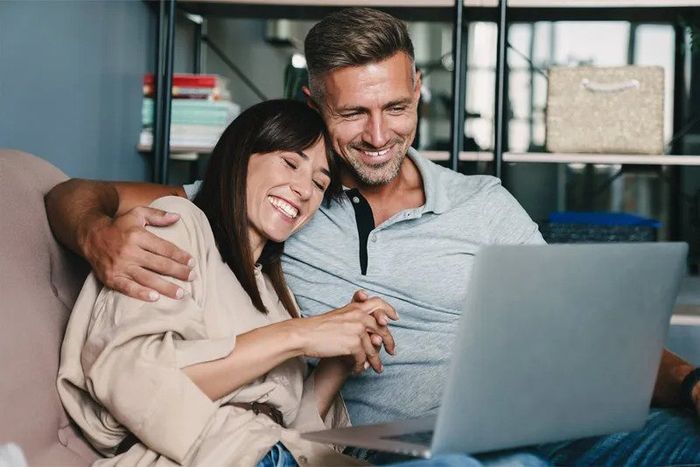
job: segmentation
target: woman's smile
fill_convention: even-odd
[[[282,217],[288,219],[290,223],[299,216],[299,208],[289,201],[283,198],[270,195],[267,198],[271,205],[285,217]]]

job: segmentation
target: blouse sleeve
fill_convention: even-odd
[[[304,382],[303,391],[298,414],[294,421],[290,424],[290,428],[295,429],[301,432],[318,431],[326,429],[347,427],[351,425],[347,409],[340,393],[336,396],[327,413],[326,417],[322,419],[319,412],[315,393],[314,374],[312,371],[306,378]]]
[[[93,398],[101,404],[123,425],[148,447],[178,462],[182,462],[218,408],[190,379],[181,369],[192,364],[223,358],[231,352],[235,344],[235,336],[219,339],[209,339],[204,321],[205,294],[208,256],[216,249],[208,222],[203,213],[187,200],[175,197],[157,199],[152,206],[180,214],[181,219],[170,227],[151,229],[154,233],[187,251],[195,258],[195,279],[189,283],[168,278],[185,290],[185,297],[177,301],[163,296],[157,302],[143,302],[104,288],[96,300],[81,358],[87,388]]]

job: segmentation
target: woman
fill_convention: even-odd
[[[245,111],[227,128],[214,150],[204,181],[194,203],[175,197],[159,198],[152,206],[180,214],[180,221],[167,228],[153,228],[153,232],[190,252],[196,260],[193,281],[178,283],[186,292],[181,301],[162,298],[155,302],[143,302],[102,287],[92,274],[88,278],[72,312],[62,349],[57,388],[65,407],[94,447],[109,458],[97,462],[101,465],[262,465],[273,460],[279,465],[351,465],[357,461],[339,454],[333,447],[302,441],[298,432],[349,425],[347,414],[338,392],[348,374],[371,367],[381,372],[376,346],[382,344],[393,353],[393,339],[384,324],[397,315],[384,301],[359,294],[345,307],[313,318],[299,319],[294,300],[284,282],[280,261],[284,240],[308,221],[323,200],[340,192],[320,117],[302,103],[278,100],[258,104]],[[303,356],[322,358],[310,375]]]

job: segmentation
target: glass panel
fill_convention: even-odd
[[[675,34],[673,28],[669,25],[641,25],[636,28],[636,46],[634,56],[634,63],[641,65],[655,65],[664,67],[665,75],[664,115],[665,113],[664,130],[665,142],[671,139],[673,128],[674,64],[674,57],[673,53],[675,40]]]
[[[468,145],[464,148],[468,150],[490,150],[493,145],[493,119],[495,96],[495,74],[497,39],[497,29],[494,23],[480,22],[473,22],[468,25],[467,39],[468,43],[467,73],[466,80],[466,105],[467,117],[465,126]]]

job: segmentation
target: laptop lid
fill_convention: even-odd
[[[477,255],[469,288],[468,300],[459,326],[445,391],[439,411],[431,448],[432,453],[457,452],[475,453],[642,428],[645,422],[671,313],[681,278],[684,274],[687,245],[683,243],[614,244],[511,246],[484,247]]]

